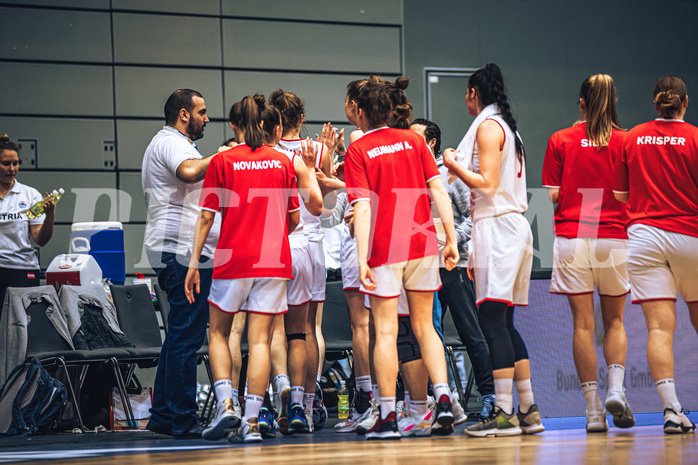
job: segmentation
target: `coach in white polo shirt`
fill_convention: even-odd
[[[31,243],[32,239],[39,246],[45,245],[52,237],[55,213],[55,202],[49,201],[45,208],[45,214],[34,219],[28,219],[26,212],[30,207],[43,198],[39,191],[21,183],[15,179],[19,170],[18,145],[10,141],[6,134],[0,134],[0,305],[4,302],[5,292],[8,287],[28,287],[40,285],[40,268],[38,258]]]
[[[155,135],[145,151],[142,167],[142,183],[148,214],[145,237],[145,246],[150,264],[157,274],[160,287],[166,292],[170,308],[168,319],[168,330],[161,352],[153,392],[153,405],[148,429],[154,432],[179,437],[200,437],[203,428],[198,420],[196,399],[196,353],[202,346],[208,321],[208,306],[207,299],[211,285],[212,267],[205,264],[213,255],[219,232],[220,219],[214,224],[203,251],[200,269],[201,277],[201,291],[192,305],[188,302],[183,288],[191,253],[194,228],[199,211],[198,206],[202,182],[212,157],[203,158],[194,142],[202,137],[208,119],[204,100],[200,93],[189,89],[179,89],[170,96],[165,105],[166,125]]]

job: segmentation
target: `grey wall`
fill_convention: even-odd
[[[193,88],[203,93],[211,121],[198,145],[204,155],[215,152],[221,142],[232,135],[225,118],[232,103],[253,92],[269,93],[279,87],[295,92],[305,100],[309,135],[314,136],[326,120],[347,127],[343,108],[346,83],[371,73],[396,76],[402,69],[402,2],[398,0],[316,0],[255,2],[227,0],[21,0],[0,2],[0,130],[22,144],[19,180],[44,192],[63,186],[67,193],[59,205],[54,238],[40,252],[41,267],[45,269],[55,255],[67,252],[71,223],[81,221],[122,221],[125,229],[127,274],[150,271],[142,251],[146,212],[140,185],[140,170],[143,153],[150,140],[163,124],[163,102],[177,88]]]
[[[609,73],[616,82],[619,117],[622,125],[628,128],[656,117],[652,102],[652,90],[657,79],[663,74],[675,74],[683,78],[690,92],[698,87],[698,68],[694,48],[698,41],[698,1],[603,1],[565,2],[548,0],[510,1],[434,0],[427,3],[420,0],[404,0],[405,71],[411,82],[408,92],[415,107],[415,116],[423,116],[424,67],[479,68],[492,61],[501,67],[527,152],[527,180],[532,191],[541,187],[541,170],[548,137],[555,131],[573,124],[579,113],[577,103],[579,86],[587,76],[597,73]],[[549,268],[552,264],[552,209],[543,195],[534,191],[530,203],[529,221],[533,221],[537,252],[534,268]],[[464,105],[464,89],[457,95],[453,95],[455,105]],[[696,123],[698,118],[690,107],[685,120]],[[464,118],[461,137],[473,118]]]

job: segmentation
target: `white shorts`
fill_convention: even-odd
[[[223,312],[228,313],[235,313],[242,311],[274,315],[286,313],[288,309],[287,305],[286,288],[287,279],[277,278],[242,278],[240,279],[213,279],[209,296],[208,302]]]
[[[554,243],[554,260],[551,281],[550,292],[557,294],[576,295],[593,293],[595,285],[600,296],[624,296],[631,290],[627,270],[627,240],[621,239],[599,238],[568,238],[556,235]]]
[[[403,317],[409,317],[410,313],[409,312],[409,306],[405,290],[404,291],[404,287],[400,292],[398,299],[398,316]],[[371,309],[370,298],[368,294],[364,294],[365,300],[364,304],[365,308],[369,310]]]
[[[304,240],[291,244],[292,264],[292,270],[294,278],[287,281],[287,301],[289,306],[301,306],[311,301],[312,297],[311,291],[312,287],[312,258],[308,241]]]
[[[642,224],[633,224],[628,230],[629,239],[628,244],[629,255],[628,264],[628,270],[632,286],[632,303],[638,303],[655,300],[676,300],[676,291],[688,303],[698,302],[698,237],[691,236],[673,232]]]
[[[474,268],[477,305],[487,300],[504,302],[510,305],[523,306],[528,305],[528,294],[532,264],[532,235],[530,227],[524,216],[518,213],[511,213],[496,217],[484,218],[474,223],[472,231],[472,252],[468,260]]]
[[[441,288],[441,282],[439,272],[439,256],[435,255],[418,259],[371,268],[371,271],[377,287],[372,291],[368,291],[362,285],[359,289],[362,293],[384,298],[392,298],[399,297],[403,289],[409,291],[434,292]]]
[[[358,290],[360,287],[359,275],[358,258],[357,250],[355,241],[351,240],[350,242],[342,243],[341,254],[341,265],[343,289],[345,290],[354,289]]]
[[[325,257],[322,241],[309,241],[310,249],[312,260],[312,283],[311,298],[312,302],[324,302],[325,298],[327,272],[325,266]]]

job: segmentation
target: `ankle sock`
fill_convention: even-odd
[[[369,376],[360,376],[362,377],[357,377],[355,380],[357,389],[360,389],[366,392],[371,392],[372,388],[371,381],[371,377]]]
[[[379,402],[381,415],[381,419],[385,419],[391,412],[395,412],[396,406],[396,397],[380,397]]]
[[[436,402],[440,402],[439,401],[442,395],[446,395],[449,399],[450,401],[451,396],[451,392],[449,387],[447,383],[439,383],[433,385],[433,389],[434,395]]]
[[[585,397],[587,406],[587,412],[601,412],[604,410],[604,406],[602,405],[598,395],[598,389],[596,381],[589,381],[591,382],[582,383],[581,387]]]
[[[274,392],[280,395],[282,391],[290,386],[290,381],[289,377],[285,374],[280,374],[273,378],[273,384]]]
[[[622,392],[623,388],[623,384],[625,375],[625,366],[618,364],[610,364],[608,368],[609,390],[619,390]]]
[[[426,400],[422,401],[417,401],[411,400],[410,407],[410,412],[416,415],[423,416],[427,413],[428,407],[427,401]]]
[[[301,405],[303,405],[304,397],[304,386],[292,386],[291,389],[291,403],[293,404],[297,403]]]
[[[308,409],[311,413],[313,410],[314,393],[310,394],[304,393],[303,398],[303,403],[304,409]]]
[[[246,397],[244,420],[247,420],[254,417],[258,418],[260,410],[263,404],[264,398],[260,396],[250,395],[248,394]]]
[[[665,408],[669,407],[674,409],[677,413],[681,413],[682,409],[681,405],[678,400],[676,393],[675,384],[674,379],[670,378],[666,378],[656,382],[655,384],[659,393],[662,402]]]
[[[214,388],[218,404],[218,405],[222,404],[225,399],[232,398],[232,383],[230,379],[224,379],[214,382]]]

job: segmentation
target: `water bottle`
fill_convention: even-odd
[[[348,418],[349,414],[349,408],[348,391],[345,384],[345,380],[340,380],[340,387],[338,393],[338,417],[340,420],[344,420]]]
[[[27,215],[29,219],[34,219],[44,214],[44,210],[46,203],[50,200],[54,200],[55,204],[59,201],[61,197],[64,193],[64,189],[60,188],[59,190],[55,190],[45,198],[35,204],[27,211]]]

